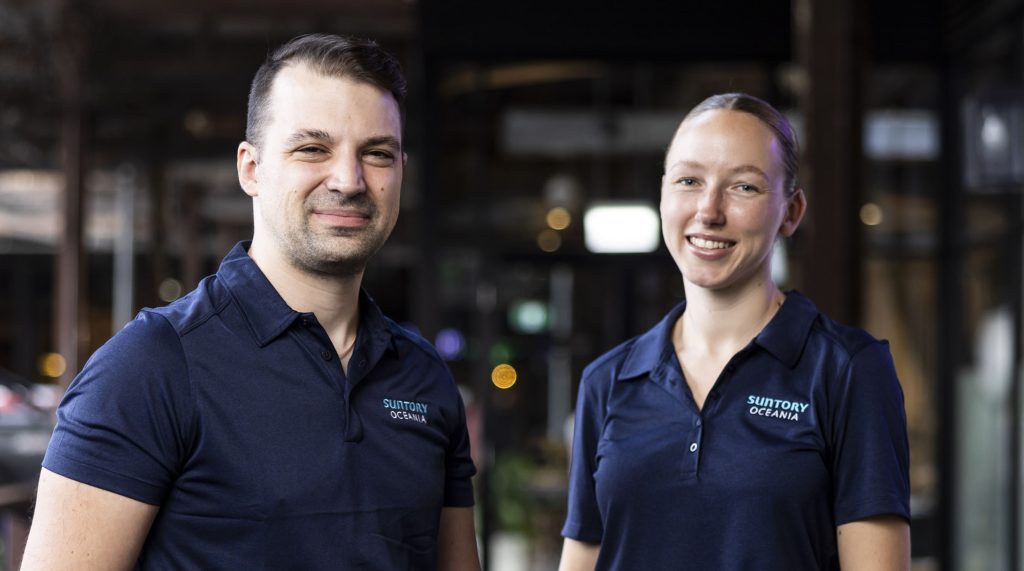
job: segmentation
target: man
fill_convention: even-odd
[[[386,239],[396,222],[404,163],[400,105],[406,86],[397,61],[371,42],[335,36],[315,35],[297,38],[276,51],[256,74],[250,95],[246,141],[238,145],[237,168],[241,186],[254,202],[254,240],[235,246],[218,271],[187,296],[165,308],[144,311],[93,356],[71,386],[58,412],[58,423],[45,459],[23,569],[462,569],[479,570],[472,516],[472,474],[463,403],[446,367],[427,343],[386,319],[360,287],[365,265]]]

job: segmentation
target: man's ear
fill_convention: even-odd
[[[257,149],[250,142],[242,141],[238,147],[236,161],[236,166],[240,185],[245,193],[251,197],[258,197],[258,185],[257,172],[258,162]]]
[[[797,188],[791,197],[787,199],[786,211],[785,216],[779,230],[779,234],[785,237],[790,237],[797,229],[806,211],[807,205],[806,197],[802,188]]]
[[[402,155],[402,163],[403,167],[407,166],[408,158],[408,157],[407,153],[403,152]]]

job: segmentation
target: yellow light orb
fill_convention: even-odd
[[[565,230],[571,223],[572,218],[570,213],[565,207],[554,207],[548,211],[546,218],[546,222],[549,227],[554,230]]]
[[[860,218],[863,224],[870,226],[876,226],[882,223],[884,217],[883,212],[880,206],[872,202],[865,203],[860,210]]]
[[[505,364],[500,364],[492,370],[491,377],[492,382],[498,389],[509,389],[517,382],[517,372],[511,365]]]
[[[52,378],[57,378],[64,374],[66,370],[66,361],[63,356],[57,353],[44,353],[39,360],[39,370],[44,376]]]

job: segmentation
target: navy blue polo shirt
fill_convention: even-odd
[[[858,329],[843,326],[820,314],[808,298],[792,291],[765,330],[730,360],[699,411],[683,378],[670,335],[686,304],[678,306],[651,330],[613,349],[585,369],[578,397],[567,518],[562,535],[601,546],[597,569],[792,570],[839,569],[835,526],[876,515],[894,514],[909,520],[908,446],[903,397],[887,345]]]
[[[240,243],[226,257],[216,275],[204,279],[196,290],[165,308],[145,310],[92,357],[70,387],[58,411],[58,423],[42,465],[51,472],[160,507],[136,567],[147,569],[434,569],[441,507],[473,505],[472,466],[463,404],[447,367],[428,343],[384,317],[369,296],[361,294],[359,332],[346,374],[327,334],[312,314],[291,310],[247,254],[248,243]]]

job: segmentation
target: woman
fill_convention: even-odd
[[[887,345],[860,330],[843,326],[820,314],[808,299],[795,291],[783,294],[770,278],[774,240],[794,234],[807,207],[803,191],[796,186],[797,143],[786,117],[763,101],[741,93],[712,96],[693,109],[681,123],[667,152],[661,192],[662,235],[682,275],[686,299],[654,328],[605,354],[584,370],[577,407],[568,512],[560,570],[794,569],[909,569],[908,450],[902,394]]]

